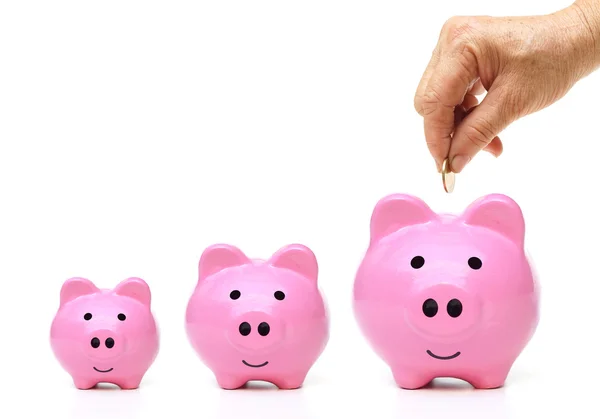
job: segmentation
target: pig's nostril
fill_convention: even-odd
[[[270,327],[268,323],[264,322],[261,322],[258,327],[258,333],[262,336],[266,336],[268,335],[270,331]]]
[[[438,310],[438,305],[436,301],[432,299],[428,299],[423,303],[422,310],[425,315],[426,316],[430,318],[434,317],[437,314]]]
[[[114,347],[115,342],[114,339],[109,337],[109,338],[106,339],[105,343],[106,347],[110,349]]]
[[[245,336],[249,335],[251,331],[251,327],[249,323],[245,322],[244,322],[239,325],[239,331],[241,335]]]
[[[462,312],[463,308],[462,303],[457,299],[453,299],[448,302],[447,307],[447,311],[450,317],[456,318],[460,316]]]
[[[96,349],[97,348],[100,346],[100,340],[96,337],[95,337],[91,339],[91,346]]]

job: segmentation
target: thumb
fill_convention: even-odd
[[[478,152],[486,148],[499,134],[503,130],[512,122],[513,116],[508,112],[504,99],[503,88],[490,89],[490,90],[481,103],[472,110],[455,129],[451,143],[449,155],[450,167],[454,173],[460,173]]]

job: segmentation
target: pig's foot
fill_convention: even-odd
[[[404,389],[411,390],[422,388],[429,384],[433,379],[430,375],[415,371],[408,370],[404,368],[396,368],[392,370],[393,376],[395,381],[398,386]]]
[[[246,384],[248,380],[239,377],[226,375],[217,375],[216,378],[218,384],[222,389],[231,390],[237,389],[242,387]]]
[[[115,383],[117,385],[122,389],[125,390],[131,390],[139,388],[139,387],[141,383],[142,377],[132,377],[132,378],[121,380]]]
[[[506,368],[501,370],[492,370],[475,374],[473,374],[469,377],[465,378],[475,389],[494,389],[499,388],[503,386],[507,378],[509,372]]]
[[[75,387],[81,390],[86,390],[94,388],[98,383],[99,382],[95,379],[91,380],[92,379],[86,378],[74,377],[73,380]]]
[[[283,377],[272,381],[272,383],[282,390],[289,390],[296,389],[300,388],[303,384],[307,373],[297,375],[285,377]]]

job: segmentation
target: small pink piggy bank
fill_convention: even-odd
[[[360,328],[375,352],[388,364],[399,387],[407,389],[422,388],[437,377],[450,377],[465,380],[475,388],[488,389],[503,386],[512,365],[533,336],[539,321],[539,287],[524,250],[525,225],[521,210],[514,201],[504,195],[492,194],[475,201],[459,216],[434,213],[421,199],[397,193],[380,200],[373,211],[370,227],[370,244],[355,278],[353,299],[355,315]]]
[[[293,389],[301,387],[308,372],[324,350],[329,338],[329,319],[326,305],[317,285],[318,269],[317,260],[311,250],[301,245],[289,245],[279,250],[267,261],[250,259],[239,249],[229,245],[219,244],[207,248],[202,254],[199,264],[199,279],[187,306],[186,329],[191,344],[203,362],[212,370],[220,387],[230,389],[242,388],[248,381],[257,380],[269,382],[282,389]]]
[[[53,352],[64,369],[72,376],[75,386],[80,389],[91,389],[99,383],[112,383],[123,389],[133,389],[138,388],[143,377],[156,358],[159,348],[159,337],[156,323],[150,307],[151,295],[149,287],[141,278],[130,278],[123,281],[112,290],[100,290],[90,280],[82,278],[73,278],[66,281],[62,287],[60,295],[60,306],[51,326],[51,344]]]

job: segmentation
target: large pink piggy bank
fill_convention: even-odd
[[[500,194],[488,195],[474,202],[460,216],[437,214],[418,198],[397,193],[380,200],[373,211],[370,227],[370,244],[356,275],[354,287],[354,310],[358,324],[375,352],[388,364],[399,387],[410,389],[421,388],[437,377],[450,377],[465,380],[476,388],[495,388],[503,386],[512,365],[533,336],[539,322],[539,290],[535,276],[524,251],[525,226],[521,210],[513,200]]]
[[[149,287],[141,278],[130,278],[123,281],[112,290],[103,290],[96,287],[90,280],[82,278],[71,278],[63,284],[60,294],[60,306],[51,326],[51,344],[53,352],[64,369],[72,376],[75,386],[80,389],[91,389],[99,383],[112,383],[123,389],[133,389],[138,388],[143,377],[156,358],[159,348],[159,339],[157,327],[151,308],[151,295]]]
[[[227,389],[238,389],[251,380],[267,381],[282,389],[293,389],[301,387],[308,372],[324,350],[329,338],[329,319],[326,305],[317,285],[318,269],[317,260],[311,250],[301,245],[290,245],[278,250],[268,261],[252,260],[234,246],[217,244],[207,248],[202,254],[199,264],[199,279],[187,306],[186,329],[191,344],[203,362],[212,370],[220,387]]]

